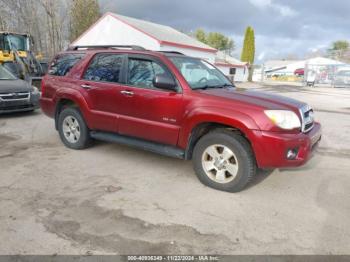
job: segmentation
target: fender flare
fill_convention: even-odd
[[[70,100],[75,103],[78,107],[84,118],[88,127],[90,127],[90,109],[86,100],[83,95],[79,92],[71,88],[60,88],[56,93],[53,99],[55,104],[55,123],[57,127],[57,122],[58,118],[57,116],[58,110],[58,106],[61,100],[64,99]]]
[[[215,107],[198,107],[187,114],[183,123],[183,128],[180,130],[178,146],[182,148],[186,148],[186,150],[190,150],[191,136],[196,127],[200,125],[208,123],[221,125],[231,127],[238,130],[245,135],[245,136],[250,142],[253,134],[251,130],[260,130],[257,124],[250,116],[239,111],[225,108]]]

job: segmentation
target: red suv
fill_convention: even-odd
[[[194,169],[200,181],[206,185],[220,190],[234,192],[242,190],[255,174],[258,168],[269,168],[299,166],[308,160],[314,147],[321,138],[321,125],[313,120],[313,110],[305,103],[283,97],[255,91],[239,90],[215,67],[205,60],[186,56],[181,53],[149,51],[133,46],[101,46],[99,47],[76,47],[58,54],[51,64],[48,74],[43,78],[42,87],[41,107],[44,113],[55,119],[55,125],[62,141],[68,147],[74,149],[83,149],[90,145],[91,139],[96,139],[125,144],[165,155],[193,161]]]

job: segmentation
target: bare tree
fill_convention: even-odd
[[[63,49],[67,45],[68,29],[68,3],[64,1],[48,0],[40,0],[40,4],[44,11],[44,15],[46,24],[46,39],[47,47],[49,55],[52,55]]]
[[[70,27],[70,40],[73,41],[92,25],[92,24],[98,20],[101,15],[100,12],[100,8],[97,0],[73,0],[70,13],[71,20]]]
[[[0,30],[6,30],[21,33],[27,33],[32,36],[34,44],[34,51],[42,53],[49,58],[68,45],[69,7],[71,0],[13,0],[0,0],[0,8],[2,11],[0,18]]]
[[[9,14],[10,13],[6,12],[6,7],[7,7],[4,3],[4,1],[0,1],[0,10],[2,10],[2,13],[0,17],[0,31],[6,31],[8,30],[8,26]]]

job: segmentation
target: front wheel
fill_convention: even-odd
[[[64,109],[59,115],[58,124],[58,129],[60,137],[63,143],[68,147],[74,149],[83,149],[89,146],[91,138],[90,139],[89,130],[80,112],[77,108],[73,107],[69,107]]]
[[[220,129],[208,133],[201,138],[197,143],[194,149],[193,156],[193,161],[194,169],[200,181],[204,184],[208,186],[222,191],[235,192],[241,191],[249,182],[256,173],[256,167],[255,158],[250,146],[246,139],[240,135],[224,129]]]

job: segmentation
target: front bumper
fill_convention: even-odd
[[[10,101],[12,100],[0,100],[0,114],[19,112],[31,111],[36,109],[39,108],[39,103],[40,93],[31,93],[29,97],[29,99]]]
[[[252,144],[255,154],[258,166],[261,168],[267,168],[290,167],[303,165],[309,160],[312,155],[314,150],[321,139],[321,125],[315,121],[313,129],[306,133],[286,134],[273,132],[257,131],[253,131],[255,138]],[[297,154],[295,159],[291,160],[287,159],[287,151],[290,149],[297,149]]]

